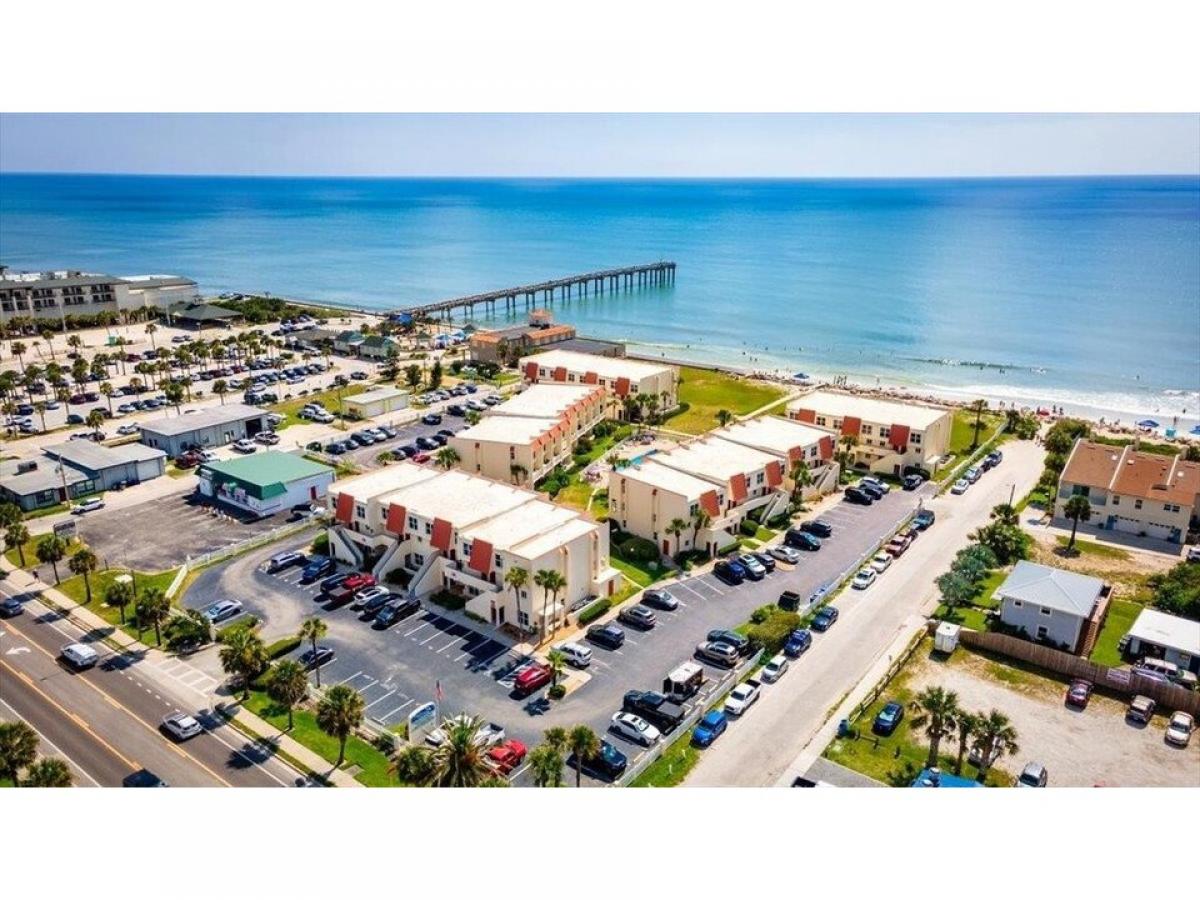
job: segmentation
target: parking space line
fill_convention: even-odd
[[[396,690],[392,690],[383,695],[379,698],[366,705],[363,709],[369,709],[373,706],[382,701],[394,695],[397,691]]]
[[[428,621],[423,621],[421,624],[407,632],[404,633],[404,637],[409,637],[419,631],[431,623]]]
[[[683,582],[679,582],[676,586],[680,587],[687,590],[693,594],[701,599],[706,599],[703,594],[693,588],[688,584]]]
[[[350,681],[356,678],[362,674],[361,670],[356,672],[350,676],[338,682],[338,684],[345,684]]]
[[[437,650],[436,652],[441,653],[453,646],[459,643],[459,637],[455,636],[449,642]]]
[[[409,699],[404,703],[397,707],[383,714],[380,720],[385,721],[402,710],[415,703],[415,699]]]
[[[511,651],[511,648],[505,647],[498,653],[486,660],[482,665],[489,666],[497,659],[507,654]]]

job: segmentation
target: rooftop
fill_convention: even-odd
[[[212,406],[189,414],[151,420],[141,424],[142,433],[149,431],[164,436],[176,436],[203,428],[245,421],[263,417],[265,412],[245,404],[232,403],[224,405]]]
[[[1146,608],[1141,612],[1128,632],[1130,636],[1164,647],[1181,651],[1194,656],[1200,656],[1200,622],[1190,620],[1170,615],[1154,609]]]
[[[699,477],[717,481],[723,484],[736,475],[742,475],[762,469],[769,463],[779,461],[773,456],[756,449],[736,443],[711,437],[706,437],[680,446],[668,452],[655,455],[654,460],[663,465],[690,473]]]
[[[822,437],[830,437],[830,432],[798,421],[775,416],[760,416],[755,418],[735,423],[712,432],[710,436],[784,456],[793,448],[806,448],[818,443]]]
[[[68,465],[61,466],[56,463],[40,464],[36,469],[19,474],[7,475],[0,479],[0,486],[16,495],[27,495],[61,488],[65,479],[67,485],[73,485],[88,480],[87,475]]]
[[[570,509],[527,496],[527,501],[500,514],[463,528],[461,536],[470,540],[479,539],[484,540],[501,549],[515,549],[521,545],[528,544],[524,549],[537,549],[537,540],[556,532],[567,523],[580,520],[577,513]],[[556,541],[550,549],[560,545],[562,541]],[[587,527],[592,527],[592,523],[586,522]]]
[[[552,349],[547,351],[526,357],[521,360],[522,368],[526,362],[533,361],[541,367],[550,368],[563,367],[570,371],[579,372],[596,372],[599,376],[610,380],[625,376],[633,380],[658,376],[666,372],[675,372],[675,367],[631,360],[623,357],[609,357],[556,349]]]
[[[569,411],[574,405],[593,396],[602,397],[604,392],[602,388],[592,385],[552,384],[538,383],[530,386],[520,393],[490,409],[487,416],[517,416],[551,418],[558,418]]]
[[[514,444],[528,444],[540,437],[559,425],[559,419],[501,415],[493,416],[489,415],[483,417],[477,424],[459,432],[454,436],[454,440],[500,442]]]
[[[462,528],[527,503],[537,495],[528,491],[453,469],[413,483],[381,498],[384,502],[403,504],[410,513],[429,519],[439,518],[449,522],[456,528]],[[409,462],[387,468],[421,468]]]
[[[1022,560],[1017,563],[1013,570],[996,591],[997,595],[1083,617],[1090,616],[1097,600],[1104,587],[1104,582],[1097,578]]]
[[[817,390],[802,396],[788,404],[788,410],[809,409],[820,415],[842,418],[849,416],[858,418],[866,422],[884,424],[902,424],[921,431],[951,413],[949,409],[933,407],[918,404],[822,390]]]
[[[1200,463],[1189,462],[1179,457],[1172,457],[1135,450],[1132,445],[1116,446],[1079,439],[1071,452],[1061,478],[1068,483],[1106,489],[1122,495],[1189,506],[1193,505],[1200,490]]]
[[[364,474],[338,481],[335,485],[335,493],[349,493],[356,501],[364,503],[373,499],[379,499],[408,485],[435,477],[437,473],[433,470],[413,465],[390,465]]]
[[[634,478],[653,487],[682,496],[690,503],[698,500],[700,496],[714,488],[713,484],[689,474],[657,463],[652,458],[639,465],[622,468],[620,474]]]
[[[212,304],[200,303],[183,306],[174,306],[170,308],[169,312],[172,317],[186,321],[204,322],[209,321],[221,321],[240,317],[242,313]]]
[[[396,398],[407,395],[406,391],[390,386],[384,386],[373,390],[347,397],[344,402],[363,403],[369,403]]]
[[[62,443],[44,448],[44,453],[54,459],[61,459],[70,464],[92,471],[97,471],[113,466],[166,457],[165,452],[139,443],[131,443],[111,447],[88,440],[77,440]]]
[[[305,458],[297,454],[278,451],[269,451],[223,461],[206,463],[200,468],[215,474],[262,487],[290,482],[334,471],[331,467]]]

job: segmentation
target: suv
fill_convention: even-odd
[[[788,638],[783,648],[783,652],[787,657],[796,658],[803,654],[812,645],[812,637],[810,632],[806,629],[795,629]]]
[[[616,619],[623,624],[645,631],[652,629],[656,623],[656,617],[654,612],[646,606],[639,604],[622,609]]]
[[[519,671],[514,679],[514,692],[522,696],[526,696],[546,685],[553,679],[552,670],[547,666],[535,663]]]
[[[586,638],[591,642],[611,650],[617,650],[622,646],[625,640],[625,633],[620,627],[611,622],[604,624],[597,624],[589,627],[586,633]]]
[[[1132,700],[1127,710],[1126,715],[1127,720],[1142,724],[1149,724],[1153,716],[1156,706],[1156,702],[1152,699],[1143,695],[1137,695]]]
[[[931,526],[936,521],[936,514],[931,510],[927,509],[923,509],[914,516],[913,523],[918,530],[925,530]]]
[[[297,551],[289,551],[274,555],[269,560],[266,567],[267,573],[275,573],[293,566],[303,564],[307,562],[307,558],[304,553]]]
[[[865,491],[857,487],[848,487],[844,492],[844,499],[848,502],[859,505],[869,506],[874,502],[874,498]]]
[[[567,768],[574,769],[579,767],[582,772],[605,781],[614,781],[623,775],[627,766],[627,757],[607,740],[601,740],[599,751],[593,756],[584,757],[581,768],[577,757],[573,752],[566,762]]]
[[[722,629],[715,629],[707,632],[706,639],[711,642],[718,642],[726,644],[732,647],[742,656],[748,656],[753,652],[748,638],[735,631]]]
[[[812,629],[819,632],[826,632],[838,618],[838,611],[835,607],[829,606],[825,606],[820,609],[815,616],[811,624]]]
[[[648,589],[643,594],[641,600],[641,605],[652,608],[667,611],[672,611],[678,608],[680,602],[666,590],[662,589]]]
[[[803,522],[799,527],[801,531],[822,538],[830,538],[833,534],[833,526],[827,522],[819,519]]]
[[[590,665],[592,658],[592,650],[578,643],[571,642],[557,644],[554,649],[560,652],[568,664],[576,668],[585,668]]]
[[[1042,764],[1035,762],[1031,762],[1024,767],[1017,781],[1017,787],[1046,787],[1048,782],[1048,774],[1046,769]]]
[[[92,647],[79,643],[71,643],[61,648],[60,655],[72,668],[78,671],[93,667],[98,661],[98,654]]]
[[[668,733],[680,724],[686,714],[685,710],[681,705],[670,700],[661,693],[653,691],[634,691],[626,692],[623,698],[622,710],[636,714],[657,727],[664,733]]]
[[[730,560],[721,560],[714,565],[713,573],[715,577],[727,584],[734,585],[738,585],[742,583],[747,576],[747,572],[738,562]]]
[[[736,649],[728,644],[715,641],[705,641],[698,645],[695,652],[696,656],[705,661],[729,668],[735,667],[739,660],[739,655]]]
[[[799,550],[810,551],[818,551],[821,547],[821,540],[806,531],[791,529],[786,533],[785,540],[786,544]]]

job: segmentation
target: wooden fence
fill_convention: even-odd
[[[989,651],[1021,660],[1068,677],[1086,679],[1095,685],[1129,697],[1140,694],[1152,698],[1162,708],[1187,712],[1194,716],[1200,716],[1200,693],[1166,682],[1138,674],[1127,668],[1112,668],[1094,663],[1080,657],[1017,637],[998,633],[973,631],[965,628],[960,630],[960,641],[966,646]]]

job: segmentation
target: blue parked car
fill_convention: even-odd
[[[348,572],[334,575],[324,580],[319,587],[322,594],[326,594],[331,592],[342,585],[343,582],[352,574]]]
[[[691,741],[699,747],[707,747],[726,730],[728,723],[727,715],[721,710],[712,710],[706,714],[694,728]]]
[[[302,572],[301,583],[307,584],[325,576],[332,574],[336,569],[336,563],[332,558],[326,557],[318,557],[309,562],[304,568]]]
[[[784,654],[791,658],[797,658],[811,646],[812,640],[811,633],[806,629],[796,629],[789,637],[783,648]]]
[[[824,632],[828,630],[837,619],[839,612],[834,606],[825,606],[818,611],[812,623],[812,629],[819,632]]]
[[[713,573],[715,577],[727,584],[734,585],[739,585],[748,577],[748,573],[744,566],[735,560],[721,560],[714,566]]]
[[[903,719],[904,711],[903,705],[896,701],[891,701],[885,705],[875,718],[872,727],[874,733],[883,736],[890,736]]]

